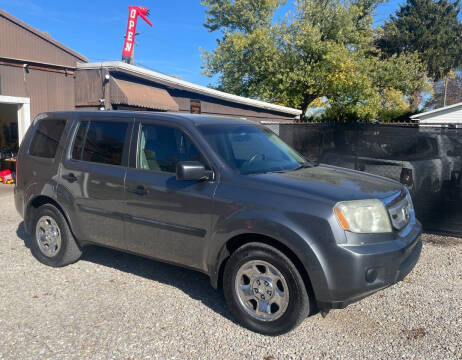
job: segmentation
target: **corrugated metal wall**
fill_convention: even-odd
[[[273,111],[230,102],[177,89],[168,89],[173,98],[178,104],[180,108],[180,112],[190,112],[190,99],[200,100],[201,104],[201,113],[206,114],[236,116],[244,117],[250,120],[259,122],[262,121],[294,121],[295,117],[290,115],[291,114],[280,113]]]
[[[103,93],[102,79],[104,71],[100,70],[77,70],[75,73],[76,82],[75,80],[76,91],[75,96],[75,101],[76,107],[80,108],[87,107],[96,107],[100,106],[99,99],[106,97]]]
[[[250,120],[258,122],[265,121],[269,121],[286,122],[295,120],[295,115],[288,114],[226,101],[193,92],[167,86],[158,82],[149,81],[146,79],[134,77],[124,73],[115,71],[109,73],[110,70],[104,68],[100,70],[81,69],[76,70],[76,107],[80,109],[96,109],[100,106],[99,99],[103,96],[106,100],[106,108],[111,109],[113,108],[109,101],[111,95],[109,93],[111,86],[106,86],[104,97],[102,93],[103,76],[107,73],[112,77],[145,85],[166,89],[173,99],[179,106],[179,112],[190,113],[190,104],[191,100],[199,100],[201,104],[201,114],[244,117]],[[130,109],[130,107],[123,106],[124,109]],[[119,105],[115,108],[121,108]]]
[[[52,42],[38,36],[29,30],[11,21],[0,14],[0,56],[7,58],[21,59],[29,61],[48,63],[65,66],[75,67],[77,61],[84,61],[65,51],[57,46]]]
[[[75,110],[75,82],[74,71],[78,61],[83,62],[85,58],[26,24],[4,12],[0,10],[0,67],[1,95],[30,98],[31,118],[35,117],[40,112],[60,110]],[[22,66],[28,65],[27,69]]]
[[[31,69],[27,72],[22,68],[10,66],[0,65],[0,76],[2,83],[2,95],[22,97],[29,97],[31,100],[31,118],[42,112],[60,110],[73,110],[75,107],[75,88],[74,75],[67,75],[62,73],[58,73]]]

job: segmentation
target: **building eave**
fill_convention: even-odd
[[[152,81],[159,81],[170,86],[183,88],[193,92],[197,92],[208,96],[232,102],[263,109],[298,116],[302,114],[301,110],[273,104],[240,96],[227,93],[196,84],[163,74],[150,70],[118,61],[108,61],[110,62],[87,63],[77,63],[77,70],[88,70],[105,68],[109,70],[123,72],[136,77],[141,77],[150,79]]]
[[[448,110],[460,108],[462,108],[462,102],[454,104],[425,112],[417,114],[410,116],[410,119],[413,120],[418,120],[429,115],[433,115],[439,113],[444,112]]]

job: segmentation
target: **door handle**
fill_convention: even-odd
[[[144,186],[140,185],[135,188],[131,190],[128,191],[135,194],[135,195],[142,196],[147,195],[148,192]]]
[[[64,178],[66,180],[71,183],[75,182],[79,179],[72,173],[71,173],[67,175],[63,175],[62,178]]]

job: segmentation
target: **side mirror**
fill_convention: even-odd
[[[197,181],[208,180],[213,179],[213,172],[205,169],[205,166],[201,163],[197,161],[182,161],[177,163],[176,172],[176,179],[180,181],[193,181],[193,180]]]

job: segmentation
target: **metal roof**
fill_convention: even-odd
[[[416,114],[409,117],[413,120],[416,120],[422,117],[447,111],[452,109],[455,110],[459,108],[462,108],[462,102],[454,104],[425,112]]]
[[[98,69],[105,68],[109,70],[117,71],[126,73],[136,77],[141,77],[153,81],[157,81],[172,87],[178,87],[189,91],[232,102],[273,111],[283,113],[294,115],[301,115],[302,111],[297,109],[286,107],[248,98],[231,94],[196,84],[173,77],[150,70],[118,61],[107,61],[109,62],[87,63],[77,63],[77,69]]]
[[[165,89],[118,79],[111,77],[111,103],[116,104],[122,104],[135,106],[150,109],[168,111],[179,111],[179,106]]]

